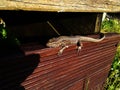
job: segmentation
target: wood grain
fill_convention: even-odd
[[[48,11],[63,12],[119,12],[120,10],[120,4],[119,0],[98,0],[100,1],[96,0],[0,0],[0,10],[21,10],[36,11]]]

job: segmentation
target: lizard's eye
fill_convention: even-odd
[[[49,42],[53,42],[57,39],[53,38],[49,40]]]

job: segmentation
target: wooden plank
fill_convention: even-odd
[[[95,27],[95,31],[93,32],[97,33],[100,33],[102,21],[102,14],[100,13],[97,15]]]
[[[65,12],[119,12],[120,10],[120,4],[119,0],[0,0],[0,10],[21,10],[36,11],[50,11]]]

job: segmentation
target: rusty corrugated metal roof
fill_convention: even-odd
[[[89,82],[88,88],[94,88],[98,87],[102,88],[102,84],[105,80],[107,76],[116,51],[116,46],[120,40],[120,35],[116,34],[106,34],[106,39],[101,42],[97,43],[83,42],[83,47],[78,56],[77,52],[76,47],[75,45],[70,46],[70,48],[66,49],[62,56],[58,56],[57,53],[59,49],[60,48],[51,48],[39,49],[38,44],[36,50],[25,51],[25,55],[21,56],[22,57],[11,58],[1,59],[1,63],[0,64],[1,68],[0,73],[0,84],[1,89],[10,88],[18,88],[22,86],[27,90],[82,90],[82,88],[85,88],[86,84],[85,84],[87,79]]]

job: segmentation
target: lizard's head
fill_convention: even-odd
[[[71,43],[70,41],[66,40],[65,40],[61,37],[57,37],[59,38],[54,38],[50,39],[46,45],[48,47],[52,47],[53,48],[58,47],[62,47],[67,45]]]
[[[59,39],[57,38],[53,38],[49,40],[46,45],[48,46],[46,47],[59,47],[61,43]]]

